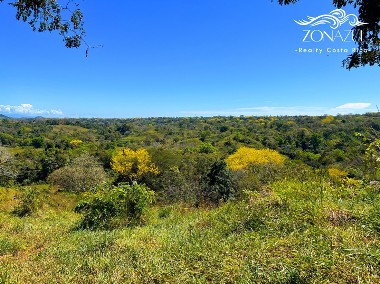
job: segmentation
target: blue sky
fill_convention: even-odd
[[[346,113],[362,113],[376,110],[376,105],[380,105],[378,80],[380,73],[380,67],[367,67],[348,71],[341,67],[341,62],[349,53],[330,53],[327,49],[353,48],[353,44],[337,40],[333,43],[327,41],[306,43],[302,41],[308,29],[331,30],[328,26],[303,27],[293,21],[329,13],[334,7],[330,1],[304,0],[292,6],[280,6],[273,1],[231,0],[140,0],[88,1],[79,2],[85,15],[87,36],[86,41],[93,45],[102,44],[102,48],[92,49],[87,59],[84,48],[76,50],[66,49],[60,37],[55,34],[32,32],[27,24],[15,21],[14,9],[1,2],[0,33],[2,37],[0,48],[0,113],[6,114],[39,115],[49,117],[132,117],[177,116],[252,115],[288,115],[305,114],[316,115]],[[300,53],[295,51],[299,49],[322,49],[322,53]],[[354,9],[347,7],[345,12],[357,14]],[[346,23],[340,30],[350,30],[350,26]]]

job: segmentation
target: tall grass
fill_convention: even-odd
[[[58,193],[47,194],[44,207],[37,214],[21,218],[12,215],[8,195],[16,194],[14,190],[0,189],[0,254],[0,283],[376,283],[380,283],[379,192],[372,187],[362,186],[349,188],[322,180],[299,181],[283,180],[273,183],[262,192],[248,192],[244,201],[226,203],[217,208],[189,208],[180,204],[163,207],[157,206],[150,209],[145,216],[146,222],[144,226],[107,231],[74,230],[80,220],[81,216],[73,212],[75,196]],[[58,204],[73,204],[65,207]]]

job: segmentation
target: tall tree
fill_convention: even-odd
[[[362,26],[357,26],[353,28],[354,39],[357,44],[357,49],[343,61],[343,66],[349,69],[367,65],[371,66],[376,65],[380,66],[380,24],[379,26],[380,18],[380,0],[333,0],[333,5],[340,9],[348,5],[352,5],[360,11],[358,17],[361,22],[368,23]],[[280,5],[286,5],[298,2],[300,0],[278,0]]]

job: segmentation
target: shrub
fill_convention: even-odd
[[[335,168],[329,168],[328,170],[328,174],[331,179],[336,182],[340,182],[345,178],[347,177],[348,173],[345,171]]]
[[[88,154],[86,153],[74,159],[70,165],[66,166],[54,171],[48,178],[49,182],[55,185],[61,186],[64,190],[72,192],[78,192],[89,191],[94,189],[98,186],[106,181],[106,176],[105,172],[103,168],[96,159]]]
[[[29,215],[30,215],[38,210],[41,206],[41,200],[39,197],[39,193],[35,190],[31,188],[27,188],[20,194],[16,197],[19,201],[17,205],[13,209],[12,213],[17,216],[22,217]]]
[[[105,194],[97,194],[92,196],[90,200],[83,201],[78,204],[75,208],[75,213],[84,213],[84,216],[80,224],[80,228],[86,229],[101,228],[105,228],[109,227],[109,223],[111,219],[117,215],[117,210],[115,202],[113,199],[113,196]]]
[[[94,229],[101,228],[106,229],[111,228],[119,224],[125,224],[132,225],[141,223],[143,215],[149,206],[153,201],[154,196],[154,192],[150,190],[144,185],[132,184],[134,185],[124,184],[118,184],[120,185],[109,190],[102,191],[95,194],[88,199],[79,203],[75,208],[75,212],[84,214],[84,215],[79,227],[86,229]]]
[[[11,239],[0,237],[0,256],[5,256],[3,255],[11,254],[13,255],[19,250],[20,246],[17,242]],[[2,282],[0,276],[0,283],[10,283],[8,282]]]
[[[232,196],[234,192],[234,188],[232,180],[232,175],[230,171],[227,167],[226,161],[217,161],[212,165],[210,170],[203,180],[203,185],[202,196],[204,200],[212,203],[217,204],[221,201],[226,201]]]

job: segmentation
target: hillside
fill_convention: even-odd
[[[308,117],[224,117],[202,118],[92,119],[0,119],[0,244],[0,283],[379,283],[380,235],[380,114]]]

